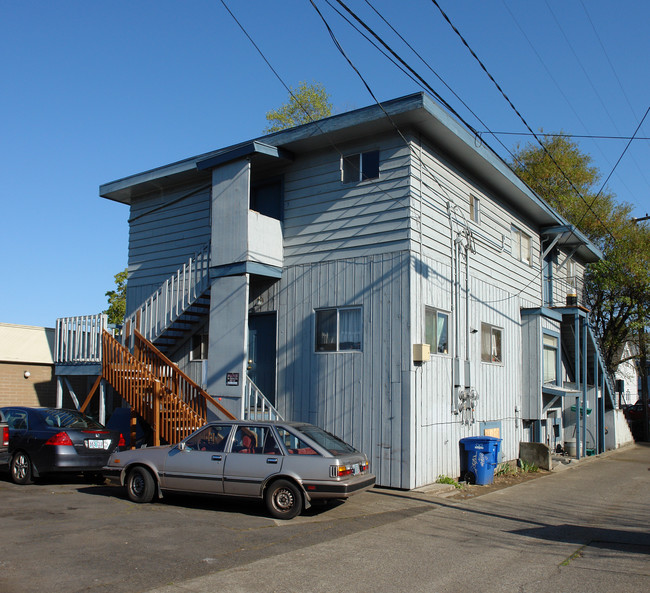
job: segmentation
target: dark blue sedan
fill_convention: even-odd
[[[29,484],[36,478],[48,473],[63,472],[78,473],[82,472],[90,474],[100,472],[107,462],[111,454],[125,443],[120,432],[110,430],[89,417],[75,410],[52,408],[33,408],[17,407],[5,407],[0,410],[9,427],[9,457],[7,465],[12,479],[16,484]]]

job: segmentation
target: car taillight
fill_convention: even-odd
[[[367,472],[369,468],[369,464],[367,460],[365,462],[359,463],[343,465],[330,465],[330,477],[337,478],[341,478],[349,476]]]
[[[120,437],[118,443],[118,447],[126,447],[126,443],[123,434],[120,434]]]
[[[7,426],[3,427],[3,444],[4,446],[8,446],[9,444],[9,430]]]
[[[59,432],[46,441],[45,445],[69,446],[73,446],[73,443],[69,436],[66,432]]]
[[[348,476],[353,474],[354,470],[352,465],[331,465],[330,468],[330,476],[333,477],[339,477],[339,478]]]

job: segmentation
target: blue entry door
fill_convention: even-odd
[[[267,313],[263,314],[249,314],[248,357],[247,374],[262,392],[267,399],[274,405],[276,392],[275,386],[276,380],[276,313]]]

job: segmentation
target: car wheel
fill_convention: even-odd
[[[32,465],[28,455],[21,451],[15,454],[12,459],[10,468],[12,481],[18,484],[24,485],[33,483],[32,474]]]
[[[303,497],[301,491],[294,483],[287,480],[277,480],[268,487],[265,493],[265,501],[267,509],[272,517],[285,520],[291,519],[299,515],[302,510],[303,502]]]
[[[142,467],[135,467],[128,472],[126,482],[127,493],[130,500],[137,503],[147,503],[152,501],[155,493],[155,487],[154,478],[148,470]]]

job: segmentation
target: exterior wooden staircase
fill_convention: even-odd
[[[178,442],[208,421],[208,410],[223,418],[236,419],[233,415],[182,371],[164,354],[190,335],[209,312],[209,260],[210,246],[206,246],[190,258],[125,320],[121,342],[109,332],[106,314],[58,319],[56,333],[56,361],[58,370],[75,367],[77,374],[89,374],[97,378],[81,407],[74,393],[70,390],[75,406],[83,412],[104,380],[131,406],[133,428],[135,415],[139,416],[153,428],[153,444]],[[269,420],[281,418],[277,411],[250,379],[246,376],[242,406],[242,417],[253,420]],[[100,402],[100,417],[106,415]],[[80,366],[88,372],[79,373]]]
[[[133,334],[134,345],[132,353],[105,330],[102,336],[103,355],[102,366],[102,377],[118,391],[133,410],[153,428],[153,444],[158,446],[161,442],[176,443],[206,423],[208,418],[208,404],[212,405],[215,412],[226,418],[236,418],[199,386],[183,373],[161,352],[138,331],[134,329]]]

